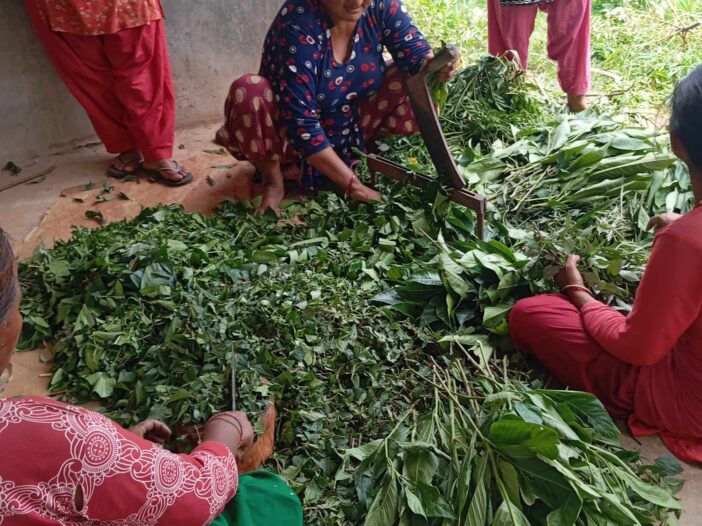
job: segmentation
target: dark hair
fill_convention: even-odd
[[[15,274],[15,257],[7,235],[0,227],[0,323],[4,322],[14,304],[18,293],[18,285]]]
[[[702,65],[698,67],[677,85],[672,98],[672,113],[670,123],[670,128],[677,136],[686,150],[690,160],[696,167],[702,168]]]

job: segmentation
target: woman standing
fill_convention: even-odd
[[[381,200],[381,194],[359,182],[352,169],[357,160],[353,152],[355,148],[362,150],[372,139],[394,134],[410,135],[419,131],[403,84],[407,76],[417,73],[426,61],[432,58],[430,47],[407,13],[401,0],[287,0],[272,24],[265,41],[259,75],[244,75],[232,84],[225,106],[225,123],[218,133],[216,140],[238,159],[252,162],[264,178],[266,185],[262,209],[277,208],[284,195],[284,175],[290,179],[300,179],[305,188],[315,189],[330,181],[352,199],[365,202]],[[440,71],[440,78],[446,82],[453,73],[454,65]],[[395,60],[393,65],[386,64],[383,54],[386,48]]]
[[[548,41],[547,48],[549,57],[558,63],[558,78],[561,87],[566,94],[569,108],[572,112],[581,112],[587,108],[586,95],[590,88],[590,20],[591,0],[488,0],[488,29],[489,53],[498,56],[513,50],[518,54],[523,68],[528,69],[529,41],[534,29],[536,16],[539,10],[546,12],[548,16]]]
[[[659,434],[668,448],[681,460],[702,463],[702,295],[702,136],[702,66],[698,68],[675,89],[670,127],[673,150],[688,166],[697,207],[683,216],[668,214],[654,218],[650,223],[657,231],[651,256],[638,289],[631,313],[626,316],[594,299],[577,268],[578,256],[570,256],[566,267],[555,279],[564,294],[539,296],[519,301],[511,313],[510,327],[515,346],[519,349],[533,354],[562,381],[574,389],[590,391],[598,397],[614,416],[629,417],[629,425],[635,435]]]
[[[98,136],[109,152],[119,154],[110,165],[107,174],[120,179],[133,174],[142,168],[151,179],[170,186],[179,186],[192,182],[192,174],[172,158],[174,137],[175,102],[162,8],[158,0],[24,0],[35,31],[45,48],[56,70],[72,93],[87,113]]]

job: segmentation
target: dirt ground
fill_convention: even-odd
[[[22,177],[55,167],[40,183],[31,185],[25,184],[0,192],[0,225],[10,236],[17,255],[22,258],[29,256],[39,245],[51,246],[55,240],[69,239],[72,225],[98,227],[96,222],[85,217],[85,210],[99,210],[107,221],[115,221],[133,217],[144,207],[162,203],[180,203],[188,210],[209,213],[224,198],[243,199],[249,198],[256,192],[252,182],[253,168],[246,163],[238,163],[229,156],[203,152],[220,148],[211,143],[217,123],[181,131],[176,138],[176,158],[185,163],[195,176],[195,183],[181,188],[167,188],[144,180],[125,182],[110,181],[114,186],[113,194],[124,193],[130,200],[117,199],[107,202],[95,204],[95,198],[102,189],[105,167],[109,157],[100,145],[90,145],[36,159],[11,159],[24,169],[17,177],[5,171],[0,172],[0,188]],[[16,353],[13,358],[13,378],[5,395],[46,395],[50,373],[50,353],[46,348],[31,352]],[[686,466],[684,476],[686,483],[681,493],[685,512],[680,522],[681,526],[702,526],[702,469]],[[641,448],[644,457],[654,459],[667,450],[656,438],[644,439],[640,445],[630,438],[623,436],[624,445],[631,448]],[[95,187],[89,191],[84,188],[91,181]],[[10,159],[0,159],[2,166]]]

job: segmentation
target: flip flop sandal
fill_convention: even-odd
[[[125,165],[125,167],[134,163],[138,163],[136,167],[133,171],[122,170],[118,169],[113,166],[109,167],[106,172],[108,176],[117,179],[124,179],[131,176],[136,176],[144,160],[141,154],[136,158],[130,158],[123,155],[125,154],[121,154],[116,158]]]
[[[171,187],[178,187],[186,185],[192,182],[193,178],[192,173],[188,171],[180,180],[172,180],[162,176],[162,172],[168,171],[169,172],[179,173],[181,169],[181,166],[179,162],[175,160],[175,167],[166,167],[155,170],[150,170],[142,166],[142,170],[148,177],[151,182],[158,183]]]

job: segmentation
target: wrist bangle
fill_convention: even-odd
[[[356,179],[356,174],[352,172],[352,175],[349,182],[345,193],[345,197],[348,197],[349,194],[353,185],[357,178]]]
[[[571,285],[567,285],[563,287],[562,286],[561,292],[567,293],[567,292],[572,290],[574,291],[578,291],[586,293],[592,297],[594,297],[594,295],[592,291],[586,287],[580,285],[572,284]]]
[[[229,413],[221,413],[212,418],[212,421],[220,420],[226,423],[235,428],[239,435],[239,437],[243,436],[243,427],[236,416]]]

